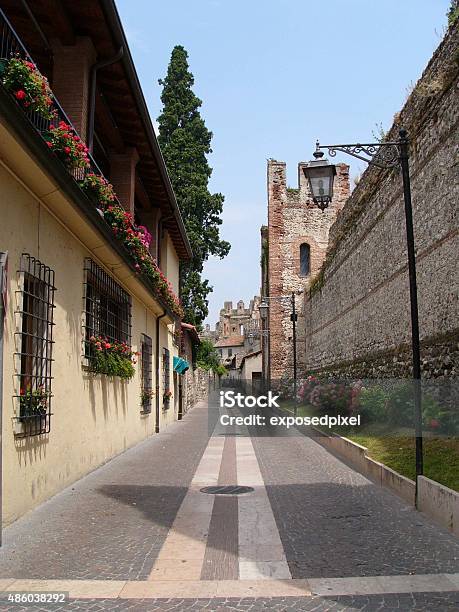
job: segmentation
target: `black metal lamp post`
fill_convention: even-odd
[[[272,300],[276,299],[281,300],[290,300],[291,310],[290,319],[292,323],[292,338],[293,360],[293,380],[294,402],[294,414],[296,417],[297,411],[297,358],[296,325],[298,318],[296,310],[295,293],[293,290],[290,296],[264,296],[259,306],[260,317],[262,321],[266,321],[268,317],[268,312],[270,307],[268,300]]]
[[[304,168],[304,172],[308,180],[313,200],[323,211],[332,200],[333,192],[333,178],[336,172],[327,160],[323,160],[323,153],[320,149],[327,149],[330,156],[334,157],[337,151],[345,153],[383,169],[389,169],[397,166],[401,168],[403,182],[404,200],[410,293],[410,302],[412,341],[412,365],[414,390],[416,453],[416,477],[423,474],[422,402],[419,326],[415,252],[409,162],[409,142],[406,130],[400,129],[398,141],[364,144],[326,145],[321,147],[318,141],[314,155],[315,159]],[[418,483],[416,479],[416,504],[417,500]],[[317,165],[317,159],[322,163]]]

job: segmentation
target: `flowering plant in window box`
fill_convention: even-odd
[[[168,403],[171,399],[173,396],[172,391],[170,390],[168,390],[163,393],[163,401],[164,403]]]
[[[24,110],[37,112],[43,117],[47,119],[51,119],[53,114],[52,109],[53,95],[49,86],[48,80],[41,74],[33,63],[16,56],[4,62],[2,66],[3,70],[3,84],[6,90],[12,94],[18,103]]]
[[[72,126],[61,120],[57,126],[52,124],[46,136],[46,144],[56,155],[60,159],[71,169],[82,168],[86,168],[90,165],[87,146],[76,133]]]
[[[148,237],[143,226],[138,227],[133,222],[132,215],[119,206],[109,206],[104,212],[104,217],[111,227],[114,234],[123,244],[130,254],[135,263],[135,267],[138,272],[143,274],[151,280],[172,311],[179,317],[183,318],[183,310],[179,299],[175,294],[171,285],[156,263],[148,248],[151,237],[148,232]]]
[[[90,198],[94,200],[100,209],[104,210],[115,202],[116,196],[112,184],[104,177],[91,172],[85,175],[83,180],[79,182],[80,186]]]
[[[21,388],[20,393],[20,417],[35,416],[42,416],[47,414],[48,400],[51,394],[42,385],[33,391],[29,385],[26,389]]]
[[[148,389],[144,388],[141,392],[141,403],[142,407],[144,407],[148,406],[150,402],[153,398],[155,394],[154,390],[152,389]]]
[[[134,365],[136,364],[139,353],[132,351],[130,346],[125,342],[116,342],[118,341],[109,342],[108,339],[101,336],[90,336],[89,341],[91,349],[91,354],[89,366],[90,371],[99,374],[105,374],[109,376],[116,376],[125,379],[131,379],[135,373]]]

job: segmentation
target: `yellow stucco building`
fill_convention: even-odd
[[[79,35],[88,3],[74,3],[72,20],[52,14],[56,3],[42,3],[43,11],[35,16],[35,23],[13,2],[5,1],[0,12],[4,54],[0,79],[0,246],[3,287],[3,324],[1,376],[3,482],[2,487],[3,524],[9,523],[93,469],[176,419],[180,409],[179,378],[172,365],[179,353],[176,329],[180,328],[180,307],[177,303],[180,262],[191,258],[190,246],[149,117],[119,18],[112,2],[91,2],[92,14],[84,36]],[[27,91],[26,85],[12,81],[12,60],[34,63],[25,79],[47,76],[53,96],[51,118],[37,111],[35,101],[26,107],[19,91]],[[76,144],[86,142],[90,149],[84,166],[65,161],[54,136],[62,121]],[[108,178],[117,197],[109,202],[96,199],[84,181],[88,174]],[[124,210],[129,216],[120,220]]]

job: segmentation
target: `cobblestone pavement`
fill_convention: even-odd
[[[15,523],[4,531],[3,545],[0,551],[0,577],[55,579],[117,579],[140,580],[147,577],[183,499],[208,440],[207,409],[202,405],[186,415],[183,421],[172,424],[164,431],[124,453],[73,485]]]
[[[45,578],[79,581],[61,589],[71,591],[71,600],[63,605],[1,606],[0,610],[201,610],[410,611],[459,610],[458,592],[453,587],[459,584],[459,542],[453,535],[439,528],[389,492],[378,487],[328,453],[311,438],[285,432],[250,429],[251,438],[244,437],[245,428],[209,436],[207,406],[197,406],[183,420],[111,461],[7,528],[0,554],[0,578],[37,579],[45,591]],[[251,485],[254,491],[238,497],[208,496],[199,491],[204,485]],[[254,590],[249,590],[250,579],[258,583]],[[449,580],[439,574],[457,575]],[[4,582],[11,591],[15,583]],[[334,580],[342,576],[346,584]]]
[[[375,485],[333,456],[311,438],[296,435],[276,437],[276,431],[271,431],[272,437],[268,437],[265,430],[263,437],[252,437],[257,456],[291,572],[292,578],[335,577],[458,572],[459,565],[459,541],[447,531],[436,526],[389,491]]]
[[[63,610],[76,610],[96,612],[109,610],[116,611],[149,612],[164,611],[179,612],[190,610],[214,612],[237,611],[256,612],[266,610],[277,612],[378,612],[456,612],[459,608],[459,593],[415,593],[413,594],[394,594],[365,596],[317,597],[299,598],[295,597],[265,598],[160,599],[124,600],[71,600],[65,606],[47,607],[25,607],[21,606],[10,608],[16,612],[59,612]]]

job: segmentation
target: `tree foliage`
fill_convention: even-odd
[[[181,297],[185,312],[185,320],[199,327],[208,313],[208,295],[212,290],[207,280],[201,278],[203,265],[210,255],[222,258],[228,254],[230,247],[229,243],[221,239],[219,233],[224,197],[221,193],[210,194],[208,183],[212,173],[206,156],[212,152],[211,145],[212,133],[208,130],[199,112],[202,102],[193,92],[194,78],[189,69],[187,51],[181,46],[177,46],[173,49],[166,77],[158,81],[163,87],[161,98],[163,109],[158,119],[159,129],[159,142],[184,221],[193,252],[192,262],[181,265],[180,275],[181,287]]]
[[[197,365],[202,368],[206,370],[211,370],[216,371],[220,367],[220,363],[219,356],[215,348],[210,340],[203,339],[198,347],[197,354]]]
[[[450,9],[449,7],[448,16],[448,25],[452,25],[458,20],[459,16],[459,0],[451,0]]]

